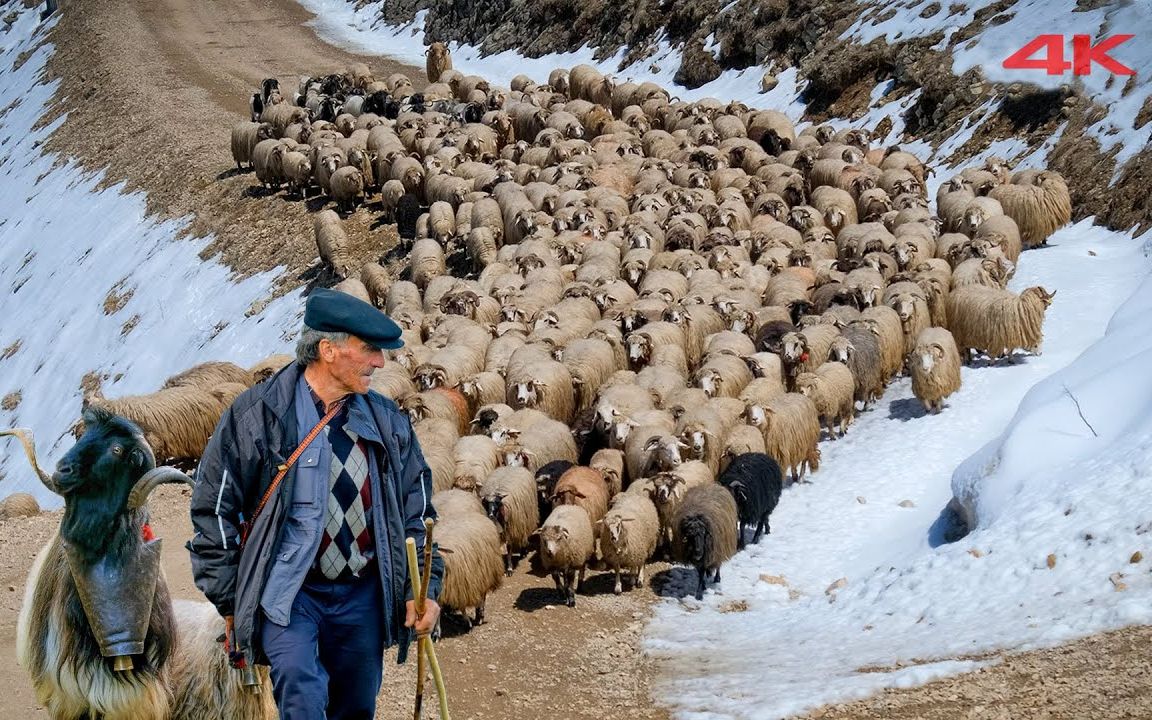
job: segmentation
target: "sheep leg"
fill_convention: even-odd
[[[565,591],[566,597],[566,603],[568,607],[576,607],[576,586],[577,573],[571,569],[565,572],[566,578],[566,587]]]
[[[481,603],[476,607],[475,612],[475,620],[474,625],[478,626],[484,624],[485,606],[485,601],[481,601]]]
[[[702,566],[697,568],[698,574],[698,586],[694,597],[698,600],[702,600],[706,582],[706,568]]]
[[[623,592],[622,591],[621,568],[617,567],[615,570],[615,577],[614,594],[619,595]]]
[[[719,583],[721,579],[720,572],[720,568],[721,567],[717,566],[713,580],[713,582],[718,583]]]
[[[635,573],[634,588],[643,587],[645,583],[644,577],[645,567],[642,563],[638,568],[636,574]]]
[[[514,564],[513,563],[513,555],[511,549],[506,546],[505,561],[505,573],[506,577],[512,576]]]
[[[741,520],[738,525],[738,550],[742,550],[746,547],[745,534],[747,527],[745,522]]]
[[[585,578],[586,566],[581,566],[578,572],[578,583],[576,587],[577,591],[583,593],[584,591]]]
[[[557,591],[561,593],[566,598],[566,585],[561,571],[554,571],[552,575]]]
[[[764,532],[765,527],[767,523],[767,518],[765,517],[758,522],[757,526],[752,542],[754,544],[758,544]]]

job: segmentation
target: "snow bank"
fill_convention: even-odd
[[[41,75],[54,47],[44,41],[50,25],[38,26],[38,12],[23,11],[10,31],[0,36],[0,109],[0,184],[0,288],[4,320],[0,330],[0,397],[19,391],[22,400],[14,410],[0,410],[0,427],[28,426],[36,433],[41,460],[49,468],[73,442],[67,431],[80,414],[80,380],[90,371],[112,374],[103,391],[109,397],[153,391],[169,376],[195,363],[212,359],[248,363],[289,348],[303,304],[295,295],[282,297],[251,318],[244,315],[253,303],[269,297],[276,270],[235,283],[226,267],[197,256],[212,238],[178,239],[188,222],[146,217],[144,195],[124,192],[121,185],[97,190],[104,174],[83,172],[74,162],[41,152],[40,146],[64,119],[38,129],[33,126],[50,111],[57,82],[43,82]],[[14,439],[0,443],[0,496],[19,491],[32,492],[49,508],[61,504],[35,478]],[[35,49],[18,69],[13,66],[20,54]],[[131,295],[118,306],[112,299]]]
[[[1152,462],[1152,385],[1141,359],[1152,340],[1152,285],[1140,240],[1092,227],[1085,221],[1054,234],[1054,248],[1024,254],[1013,290],[1040,283],[1059,292],[1045,322],[1045,354],[1011,365],[963,369],[963,387],[941,415],[924,417],[905,380],[896,384],[874,410],[861,418],[843,441],[823,444],[823,463],[812,484],[787,490],[772,520],[773,534],[725,567],[723,583],[700,604],[689,598],[662,603],[651,626],[647,649],[659,659],[665,679],[658,688],[681,719],[779,718],[827,703],[863,697],[883,687],[905,687],[976,667],[984,652],[1050,645],[1105,629],[1152,621],[1152,584],[1147,561],[1128,563],[1135,550],[1146,553],[1152,497],[1144,489]],[[960,465],[953,483],[979,507],[979,527],[960,542],[941,546],[942,510],[951,498],[952,473]],[[676,569],[663,578],[667,594],[684,595],[692,585],[688,571]],[[1081,421],[1063,386],[1070,388],[1099,438]]]

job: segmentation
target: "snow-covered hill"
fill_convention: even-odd
[[[103,175],[83,172],[74,162],[44,153],[38,148],[63,119],[38,127],[40,119],[51,114],[56,82],[42,82],[42,72],[53,49],[44,39],[54,20],[39,26],[38,10],[22,11],[9,31],[0,35],[0,261],[0,396],[7,399],[0,410],[0,427],[28,426],[36,432],[41,461],[51,464],[72,444],[68,430],[81,413],[81,381],[89,372],[107,376],[102,388],[108,397],[153,391],[170,375],[208,358],[247,363],[290,348],[303,303],[294,293],[280,298],[249,318],[244,315],[253,304],[270,296],[274,272],[234,283],[226,266],[201,261],[198,254],[210,238],[180,239],[186,223],[146,217],[144,196],[124,193],[118,184],[98,191]],[[0,496],[19,491],[32,492],[49,508],[61,504],[34,478],[16,441],[5,439],[0,446]]]

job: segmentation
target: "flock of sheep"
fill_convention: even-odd
[[[326,193],[345,211],[371,199],[412,243],[402,280],[374,261],[359,265],[339,213],[326,209],[315,216],[319,257],[343,280],[336,286],[385,310],[404,330],[404,343],[372,383],[409,413],[433,474],[447,568],[443,604],[477,616],[516,556],[534,546],[568,604],[575,604],[574,583],[594,561],[641,584],[645,564],[661,548],[699,569],[701,583],[743,543],[736,524],[765,527],[785,474],[795,482],[819,466],[821,438],[840,438],[898,375],[910,374],[914,394],[934,413],[960,385],[960,365],[979,353],[999,359],[1019,350],[1040,352],[1044,314],[1054,294],[1038,286],[1016,293],[1005,289],[1023,250],[1038,246],[1072,217],[1068,188],[1055,171],[1013,170],[995,158],[945,181],[930,204],[923,161],[897,148],[872,147],[866,129],[795,128],[784,114],[711,99],[683,103],[655,83],[618,82],[587,65],[552,72],[545,86],[518,75],[506,89],[453,69],[442,44],[429,48],[428,85],[419,94],[404,74],[377,81],[364,65],[325,78],[304,78],[290,101],[272,79],[253,98],[254,119],[234,127],[231,147],[238,166],[251,163],[261,184],[299,194]],[[471,271],[453,277],[457,258]]]

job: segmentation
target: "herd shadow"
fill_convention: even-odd
[[[889,405],[889,412],[888,419],[905,422],[923,417],[927,415],[927,411],[921,402],[916,397],[894,400]]]

